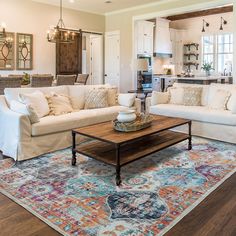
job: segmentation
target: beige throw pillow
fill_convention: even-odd
[[[107,89],[108,105],[111,106],[116,106],[118,103],[118,94],[117,96],[118,91],[117,87],[112,87]]]
[[[14,100],[13,99],[10,103],[10,109],[15,112],[20,113],[29,117],[30,121],[32,124],[37,123],[39,122],[39,118],[34,110],[31,105],[26,105],[18,101]]]
[[[185,88],[177,87],[179,88],[175,87],[171,87],[170,89],[169,87],[170,97],[170,102],[168,103],[178,105],[183,105],[184,89]]]
[[[87,91],[85,97],[85,105],[84,109],[88,109],[103,108],[108,107],[108,90],[103,88],[94,88]]]
[[[202,89],[203,88],[197,87],[186,87],[184,88],[183,105],[188,106],[201,106]]]
[[[35,91],[35,92],[27,94],[19,94],[19,101],[24,104],[32,107],[36,113],[39,118],[41,118],[49,114],[50,111],[48,103],[46,98],[44,94],[40,91]]]
[[[168,92],[161,92],[153,91],[152,93],[151,102],[151,106],[154,106],[160,104],[167,104],[169,101],[170,97],[170,93]]]
[[[230,96],[230,92],[225,90],[219,89],[218,89],[213,96],[209,97],[208,106],[210,109],[221,110],[226,110],[226,105],[228,101]]]
[[[50,115],[54,115],[56,116],[73,112],[73,110],[71,102],[69,97],[68,96],[56,94],[54,92],[54,94],[47,96],[48,103],[50,108]]]

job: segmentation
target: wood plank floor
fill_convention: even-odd
[[[218,188],[213,192],[200,204],[167,233],[166,236],[235,236],[236,234],[236,172]],[[60,234],[52,229],[46,224],[17,204],[0,193],[0,236],[58,236]]]

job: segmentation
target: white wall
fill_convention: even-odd
[[[202,36],[205,35],[225,33],[233,32],[233,14],[232,12],[230,13],[219,14],[208,16],[200,17],[181,20],[171,22],[170,25],[171,28],[179,29],[183,29],[186,30],[185,35],[183,39],[183,43],[197,43],[201,45],[201,40]],[[227,25],[223,25],[224,30],[222,31],[219,30],[221,21],[221,15],[228,22]],[[205,19],[210,25],[209,27],[205,27],[206,32],[202,34],[202,20]],[[199,63],[202,64],[202,49],[200,45],[199,53],[200,53]],[[202,70],[199,67],[198,71],[194,70],[195,73],[198,73]],[[192,70],[195,67],[191,67]]]
[[[34,2],[30,0],[0,0],[0,22],[4,21],[7,25],[7,31],[11,32],[28,33],[33,34],[34,40],[33,55],[34,53],[33,66],[33,70],[27,72],[32,73],[50,73],[55,74],[55,62],[56,58],[55,51],[55,44],[47,42],[46,33],[49,27],[56,24],[59,18],[59,7],[48,5]],[[66,26],[69,28],[88,30],[101,32],[105,32],[105,18],[104,16],[66,9],[63,9],[63,16]],[[15,74],[21,74],[23,71],[0,71],[0,75]]]

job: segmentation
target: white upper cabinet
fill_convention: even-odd
[[[157,18],[156,21],[155,39],[155,43],[154,52],[158,54],[172,54],[172,45],[170,35],[169,20],[168,20],[161,18]]]
[[[136,50],[137,54],[148,54],[152,55],[153,53],[153,31],[154,23],[147,21],[137,21],[135,25],[136,46]]]

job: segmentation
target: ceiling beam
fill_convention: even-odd
[[[212,9],[205,10],[194,12],[182,14],[176,15],[171,16],[167,17],[168,20],[173,21],[186,19],[191,18],[206,16],[211,15],[220,14],[224,13],[233,12],[233,6],[230,5],[230,6],[221,7]]]

